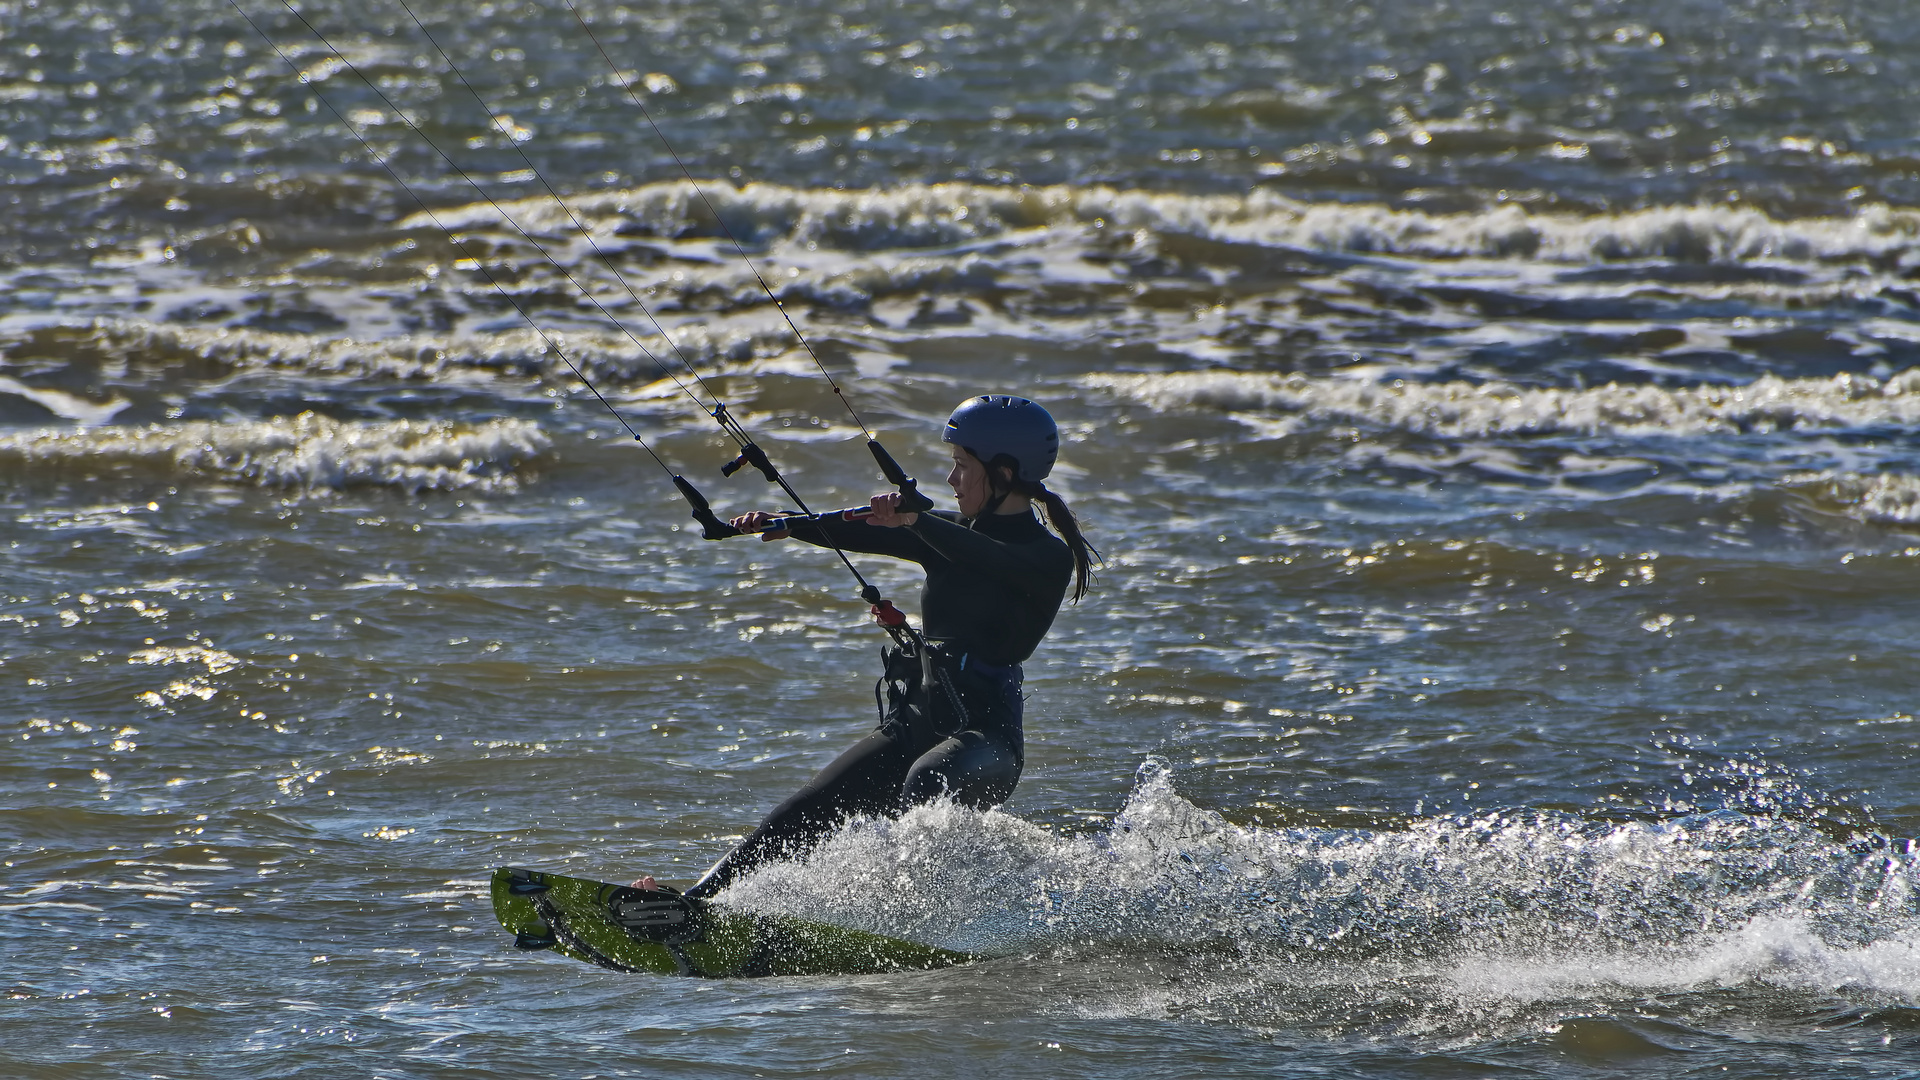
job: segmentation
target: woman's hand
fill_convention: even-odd
[[[759,532],[762,541],[771,541],[785,538],[791,535],[787,530],[760,531],[766,523],[775,519],[777,515],[761,511],[756,511],[730,519],[730,523],[734,528],[743,532]]]
[[[897,491],[874,496],[870,501],[872,515],[866,519],[870,525],[885,527],[900,527],[913,525],[917,521],[918,513],[901,513],[897,510],[902,497]]]

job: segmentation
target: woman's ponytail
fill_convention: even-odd
[[[1047,488],[1042,481],[1015,479],[1011,485],[1011,490],[1026,497],[1039,500],[1045,508],[1048,523],[1069,545],[1075,564],[1075,583],[1071,599],[1076,602],[1086,594],[1091,585],[1094,565],[1101,560],[1101,555],[1086,539],[1072,510],[1059,494]]]
[[[1074,561],[1074,587],[1071,598],[1076,603],[1090,590],[1094,566],[1102,560],[1101,553],[1087,541],[1073,511],[1059,494],[1047,488],[1042,480],[1020,478],[1021,467],[1017,458],[1007,454],[997,454],[986,464],[992,496],[984,512],[992,513],[1008,494],[1017,494],[1041,502],[1045,509],[1048,525],[1063,538],[1068,545]],[[979,460],[972,450],[962,447],[964,451]]]

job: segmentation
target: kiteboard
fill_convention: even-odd
[[[495,916],[522,950],[548,950],[619,972],[719,978],[868,974],[947,967],[977,959],[963,953],[791,917],[754,914],[720,907],[669,889],[648,890],[506,866],[493,872],[490,888]]]

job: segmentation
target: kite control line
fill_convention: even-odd
[[[347,69],[360,78],[414,134],[420,138],[591,305],[643,353],[736,443],[739,452],[720,471],[729,477],[750,466],[785,493],[801,511],[775,520],[794,522],[835,518],[854,520],[872,515],[869,507],[815,514],[733,415],[728,405],[702,376],[592,234],[499,120],[495,119],[522,160],[671,349],[695,385],[711,399],[711,405],[675,373],[548,250],[415,123],[414,119],[324,36],[290,0],[280,2]],[[666,464],[515,295],[493,276],[482,259],[472,257],[461,237],[441,219],[360,132],[236,0],[228,0],[235,10],[296,74],[302,84],[323,104],[459,251],[468,255],[483,277],[663,470],[688,504],[705,540],[720,540],[744,533],[719,518],[701,491]],[[934,504],[873,435],[744,248],[672,147],[628,79],[613,60],[571,0],[565,2],[656,135],[863,434],[883,477],[900,492],[900,513],[930,510]],[[856,581],[875,618],[903,646],[919,648],[925,643],[904,617],[856,567],[846,553],[829,539],[828,543]],[[452,73],[490,117],[496,115],[405,0],[396,0],[445,62]]]
[[[868,447],[886,480],[901,492],[901,512],[918,512],[934,508],[932,500],[917,490],[917,484],[888,453],[854,407],[843,389],[821,359],[743,245],[701,187],[651,114],[627,73],[617,64],[572,0],[563,0],[622,88],[722,231],[765,294],[779,312],[798,343],[814,363],[854,422],[866,437]],[[749,462],[769,473],[771,465],[762,465],[764,454],[754,461],[748,452],[758,452],[758,447],[743,446],[742,454],[722,472],[729,476]]]

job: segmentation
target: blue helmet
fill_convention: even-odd
[[[960,446],[988,465],[1003,455],[1014,459],[1018,480],[1040,481],[1049,475],[1057,459],[1059,440],[1057,425],[1047,410],[1031,400],[1007,395],[984,395],[967,400],[955,410],[945,425],[943,441]]]

